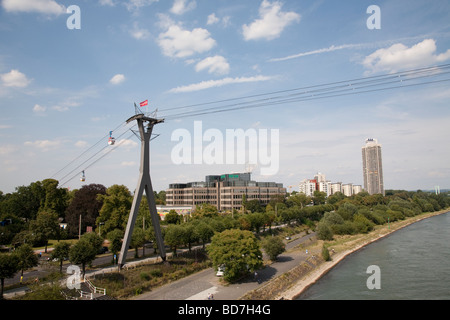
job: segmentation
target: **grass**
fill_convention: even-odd
[[[123,269],[119,272],[111,273],[97,276],[91,280],[94,285],[101,288],[105,288],[108,295],[120,299],[126,299],[149,291],[160,286],[187,276],[194,273],[212,266],[211,262],[204,252],[199,251],[195,256],[195,252],[184,254],[180,256],[168,259],[168,261],[144,265],[128,270]]]

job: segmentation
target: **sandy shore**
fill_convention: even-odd
[[[384,225],[377,229],[362,237],[357,237],[349,242],[355,242],[349,249],[338,251],[332,255],[332,260],[321,264],[287,289],[278,296],[278,299],[294,300],[306,290],[347,256],[359,250],[365,246],[376,241],[394,232],[419,221],[441,214],[449,212],[449,209],[421,215],[404,220],[395,222],[388,225]],[[331,249],[335,246],[331,245]]]

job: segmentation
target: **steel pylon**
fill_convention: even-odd
[[[136,115],[128,119],[127,123],[136,120],[138,125],[141,142],[141,151],[140,174],[135,192],[131,209],[118,262],[119,268],[122,268],[126,261],[126,258],[132,235],[143,193],[145,191],[147,199],[158,248],[161,257],[165,262],[166,256],[164,243],[160,227],[159,218],[156,208],[156,204],[150,176],[150,143],[153,127],[156,123],[157,124],[165,121],[162,119],[151,118],[141,114],[136,114]]]

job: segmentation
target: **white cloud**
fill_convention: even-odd
[[[364,45],[358,44],[351,44],[345,45],[346,44],[337,46],[332,45],[327,48],[323,48],[306,52],[304,52],[280,58],[274,58],[269,60],[270,62],[283,61],[297,58],[310,55],[318,54],[340,50],[345,49],[362,47]]]
[[[279,37],[283,29],[294,22],[300,22],[300,15],[294,12],[281,12],[282,3],[276,1],[272,3],[266,0],[263,0],[260,6],[259,11],[260,19],[257,19],[249,25],[242,25],[244,40],[256,40],[261,39],[272,40]]]
[[[394,72],[405,69],[410,69],[432,65],[443,62],[450,59],[450,49],[443,53],[437,55],[436,52],[437,49],[435,40],[431,39],[426,39],[421,42],[414,45],[410,48],[400,43],[395,44],[385,49],[380,49],[366,57],[362,63],[366,68],[372,72]]]
[[[134,141],[129,139],[122,139],[124,140],[120,140],[119,145],[122,147],[128,148],[132,148],[137,147],[138,144]]]
[[[209,15],[207,19],[207,25],[212,25],[219,22],[221,20],[217,17],[216,17],[215,13],[213,13]]]
[[[146,29],[141,28],[139,27],[137,22],[135,22],[132,29],[129,31],[131,36],[136,39],[139,40],[147,39],[150,35],[150,32]]]
[[[28,141],[23,144],[26,146],[32,146],[42,150],[43,151],[47,151],[51,149],[54,149],[60,146],[61,145],[61,141],[57,140],[52,140],[54,141],[48,140],[37,140],[35,141]]]
[[[188,0],[175,0],[173,5],[171,9],[170,10],[173,14],[180,15],[181,15],[187,12],[188,11],[193,10],[196,6],[196,1],[192,1],[188,3]]]
[[[100,5],[105,6],[115,6],[115,2],[114,4],[113,0],[99,0]]]
[[[35,12],[47,14],[59,15],[67,12],[64,6],[60,4],[53,0],[3,0],[2,5],[5,10],[9,12]]]
[[[14,145],[3,145],[1,146],[0,147],[0,155],[4,156],[5,155],[12,154],[18,150],[18,148]]]
[[[253,77],[242,77],[232,78],[228,77],[223,79],[217,80],[211,80],[185,86],[176,87],[168,91],[171,93],[182,93],[189,92],[198,91],[215,87],[220,87],[225,85],[241,83],[257,82],[262,81],[267,81],[273,78],[272,77],[266,76],[257,76]]]
[[[230,21],[230,17],[228,16],[226,16],[222,18],[217,17],[214,12],[207,17],[207,25],[213,25],[221,22],[222,26],[225,27],[229,25]]]
[[[9,73],[1,74],[0,77],[5,87],[26,87],[30,82],[31,81],[27,79],[26,75],[17,70],[13,69]]]
[[[130,13],[132,10],[133,12],[139,10],[141,7],[148,6],[155,2],[157,2],[160,0],[130,0],[124,4]]]
[[[207,69],[209,73],[219,74],[221,75],[228,74],[230,68],[229,64],[226,59],[222,56],[217,55],[212,57],[208,57],[196,64],[195,70],[198,72]]]
[[[40,113],[42,113],[46,111],[46,107],[42,106],[38,105],[40,104],[35,104],[35,106],[33,108],[33,112]]]
[[[76,142],[75,145],[77,147],[82,148],[87,146],[88,144],[88,142],[80,140]]]
[[[125,76],[122,74],[117,74],[115,75],[111,78],[109,82],[114,85],[117,85],[125,81]]]
[[[119,165],[126,167],[130,167],[137,166],[136,162],[132,161],[124,161]]]
[[[196,28],[191,31],[184,29],[178,25],[171,25],[166,32],[159,34],[158,43],[162,50],[164,55],[171,57],[182,58],[191,56],[196,53],[200,53],[208,51],[215,46],[216,42],[210,35],[207,29],[200,28]]]

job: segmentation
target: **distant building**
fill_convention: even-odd
[[[305,179],[300,182],[299,187],[299,192],[304,194],[310,197],[314,197],[314,191],[320,191],[326,193],[327,197],[336,193],[336,192],[340,192],[347,196],[351,196],[358,193],[362,191],[362,185],[354,185],[350,183],[344,184],[341,182],[336,182],[334,183],[326,179],[325,175],[321,173],[317,173],[314,177],[314,179]]]
[[[365,146],[362,147],[363,176],[364,178],[364,189],[370,194],[382,194],[384,197],[385,193],[383,180],[382,159],[381,150],[381,146],[376,139],[366,139]]]
[[[193,210],[193,206],[170,206],[156,205],[157,212],[163,221],[164,219],[165,221],[165,215],[171,211],[169,210],[175,210],[176,213],[183,216],[189,216]]]
[[[244,194],[248,202],[255,199],[264,205],[268,204],[272,196],[281,195],[285,196],[286,190],[281,183],[269,182],[258,182],[251,180],[251,173],[233,173],[235,174],[212,175],[206,176],[205,181],[170,184],[166,192],[166,207],[175,206],[190,206],[194,208],[197,205],[208,203],[215,206],[220,211],[230,211],[234,209],[238,210],[242,208],[242,200]]]

